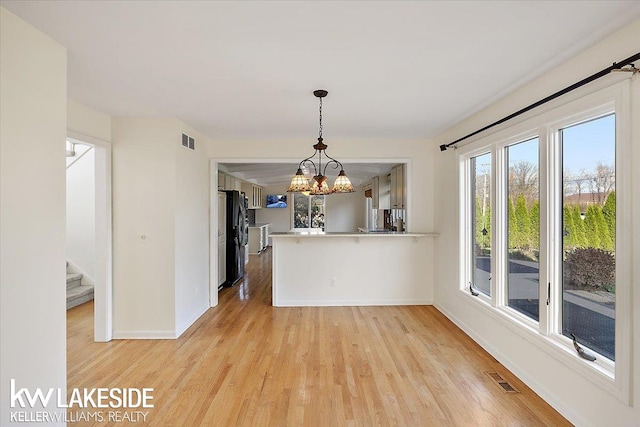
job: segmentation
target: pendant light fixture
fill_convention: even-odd
[[[327,145],[323,143],[322,132],[322,98],[326,97],[328,92],[324,90],[317,90],[312,93],[319,99],[319,133],[318,142],[312,146],[316,150],[313,155],[301,161],[297,171],[291,182],[288,192],[300,192],[312,195],[327,195],[335,193],[350,193],[355,191],[353,186],[344,171],[342,163],[326,154]],[[332,188],[330,188],[325,173],[329,164],[335,169],[341,168]],[[313,166],[314,174],[311,185],[302,170],[303,166],[308,166],[309,164]],[[317,155],[318,157],[315,163],[312,159]],[[323,166],[323,155],[325,158]]]

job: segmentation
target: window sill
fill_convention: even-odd
[[[615,362],[608,361],[602,355],[598,355],[598,360],[605,359],[601,362],[591,362],[581,358],[574,349],[571,341],[562,336],[555,334],[548,336],[541,335],[537,329],[530,322],[526,322],[506,309],[493,307],[487,299],[472,296],[466,291],[461,289],[458,293],[460,299],[485,313],[492,318],[564,365],[625,404],[630,406],[630,390],[622,384],[621,378],[615,379]]]

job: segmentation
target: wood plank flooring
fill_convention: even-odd
[[[117,340],[107,343],[93,343],[93,302],[68,310],[68,388],[119,387],[153,387],[154,408],[150,409],[145,421],[130,425],[171,426],[569,426],[567,421],[432,306],[277,308],[271,306],[271,254],[269,250],[261,255],[252,255],[243,282],[220,292],[220,305],[209,310],[177,340]],[[521,393],[506,393],[485,372],[497,372]],[[129,425],[109,421],[105,412],[105,423],[76,423],[72,425]]]

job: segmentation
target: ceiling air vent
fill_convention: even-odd
[[[190,137],[187,135],[183,133],[182,136],[182,146],[183,146],[192,150],[196,149],[195,148],[195,142],[194,138]]]

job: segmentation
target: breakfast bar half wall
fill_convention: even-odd
[[[436,233],[272,233],[273,253],[272,302],[274,306],[288,307],[303,306],[355,306],[378,305],[428,305],[433,303],[433,243]]]

